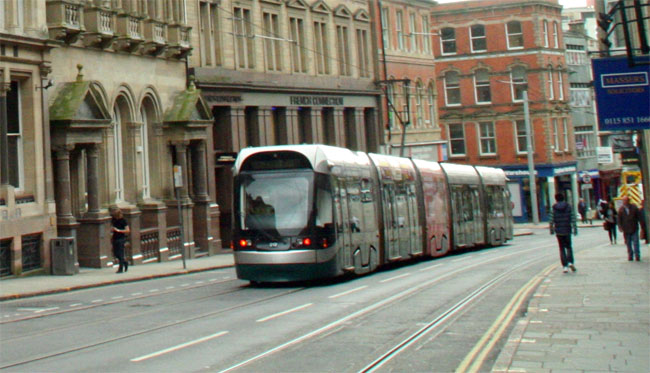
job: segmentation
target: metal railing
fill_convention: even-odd
[[[0,277],[8,276],[12,275],[11,268],[11,244],[12,240],[0,240]]]
[[[40,253],[41,245],[41,234],[33,234],[33,235],[22,236],[22,266],[23,272],[41,268],[41,257]]]

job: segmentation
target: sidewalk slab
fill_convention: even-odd
[[[604,244],[576,253],[578,272],[564,274],[559,267],[548,275],[531,298],[525,316],[516,323],[491,372],[570,371],[607,371],[650,372],[650,265],[648,245],[642,245],[641,262],[628,262],[623,243],[615,246]]]

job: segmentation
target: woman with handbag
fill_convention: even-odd
[[[616,225],[617,219],[617,214],[616,210],[614,206],[614,201],[610,201],[603,215],[605,219],[604,225],[605,231],[607,229],[610,242],[610,244],[616,244],[617,238],[617,229]]]

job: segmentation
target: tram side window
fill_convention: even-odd
[[[472,196],[472,192],[469,188],[465,187],[464,189],[463,187],[463,211],[464,221],[472,221],[474,218],[473,209]]]
[[[316,195],[315,202],[316,206],[315,227],[323,229],[333,231],[333,223],[334,219],[333,208],[333,198],[331,185],[328,178],[321,175],[316,177]]]
[[[361,218],[363,217],[363,213],[361,205],[361,197],[360,184],[356,181],[349,181],[347,185],[348,199],[349,203],[350,221],[350,226],[351,232],[361,232]]]

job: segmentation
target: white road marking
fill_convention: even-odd
[[[439,267],[443,265],[441,262],[440,264],[436,264],[419,270],[420,271],[425,271],[433,269]]]
[[[157,292],[160,290],[158,289],[153,289],[149,290],[150,293]]]
[[[215,279],[210,279],[209,282],[219,281],[217,280],[219,279],[213,278]]]
[[[69,307],[77,307],[82,305],[82,303],[77,303],[69,305]]]
[[[130,295],[134,296],[138,296],[144,294],[141,292],[135,292],[137,293],[133,293]]]
[[[391,281],[397,279],[405,277],[410,276],[410,273],[404,273],[406,274],[399,275],[391,278],[385,279],[380,281],[380,283],[383,283]]]
[[[103,299],[98,299],[91,301],[91,303],[99,303],[103,301]]]
[[[40,313],[50,311],[58,310],[61,307],[49,307],[51,308],[40,309],[42,310],[35,311],[35,313]]]
[[[173,286],[167,286],[165,289],[168,290],[176,288]]]
[[[139,362],[171,352],[179,350],[200,343],[213,339],[217,338],[224,335],[228,333],[228,331],[222,331],[217,333],[204,337],[175,346],[162,350],[149,354],[134,358],[129,361],[134,362]]]
[[[182,287],[185,287],[189,286],[189,283],[187,283],[179,285]]]
[[[368,287],[367,285],[363,285],[365,286],[358,287],[354,289],[349,290],[344,292],[329,296],[328,298],[332,299],[346,295],[359,291]]]
[[[313,303],[310,303],[296,307],[292,309],[277,313],[263,318],[256,320],[256,322],[264,322],[284,315],[304,309],[313,305]]]
[[[112,297],[112,299],[120,299],[125,297],[123,296],[116,296]]]
[[[205,282],[203,281],[196,281],[195,284],[202,284]]]

